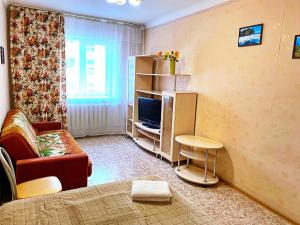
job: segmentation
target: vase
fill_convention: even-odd
[[[175,68],[176,64],[175,63],[177,62],[173,61],[170,61],[170,73],[171,75],[175,75]]]

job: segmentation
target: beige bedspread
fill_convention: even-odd
[[[73,190],[45,196],[11,202],[0,207],[0,224],[6,225],[15,224],[36,224],[65,225],[85,224],[92,225],[96,224],[123,225],[149,224],[153,225],[164,224],[201,224],[210,225],[215,223],[182,197],[172,189],[172,199],[170,203],[147,203],[133,202],[130,197],[131,185],[131,181],[124,181],[122,182],[115,182],[107,184]],[[158,178],[152,177],[148,177],[145,179],[154,180],[158,180]]]

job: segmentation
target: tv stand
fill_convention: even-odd
[[[143,123],[142,121],[142,125],[151,129],[158,129],[158,130],[161,128],[156,128],[158,127],[147,123]]]
[[[128,71],[128,99],[126,132],[128,136],[132,137],[135,143],[144,149],[153,153],[158,157],[159,156],[171,162],[171,164],[178,161],[179,146],[175,141],[175,136],[182,134],[189,134],[194,135],[195,120],[197,99],[197,93],[186,90],[185,82],[189,79],[189,75],[153,74],[153,64],[155,60],[155,56],[147,55],[145,56],[137,56],[129,58]],[[138,121],[138,97],[142,97],[158,99],[162,99],[162,108],[160,129],[152,128]],[[177,90],[177,87],[181,87],[181,90]],[[174,82],[174,86],[172,85],[172,81]]]
[[[147,126],[146,126],[141,122],[135,122],[136,127],[144,130],[151,133],[158,135],[160,134],[160,129],[151,128]]]

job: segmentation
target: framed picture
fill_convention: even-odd
[[[4,47],[0,46],[0,55],[1,61],[0,59],[1,63],[1,64],[5,64],[5,58]]]
[[[239,31],[238,47],[244,47],[256,45],[261,45],[262,43],[263,28],[263,24],[256,24],[258,25],[254,25],[240,28]]]
[[[296,59],[300,59],[300,35],[296,35],[295,38],[294,43],[293,54],[293,58]]]

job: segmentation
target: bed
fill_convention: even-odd
[[[29,199],[15,201],[7,203],[0,207],[0,225],[23,224],[35,224],[66,225],[85,224],[92,225],[96,224],[123,225],[138,225],[149,224],[153,225],[164,224],[199,224],[212,225],[216,223],[183,197],[171,188],[172,194],[172,199],[170,203],[157,203],[133,202],[130,197],[131,185],[131,180],[116,182],[84,188],[77,189]],[[148,177],[142,179],[153,180],[160,180],[156,177]]]

